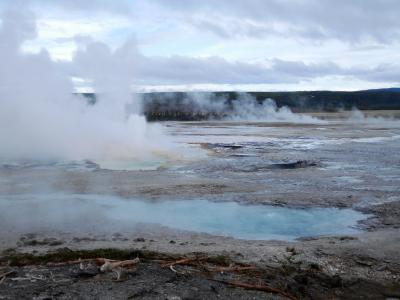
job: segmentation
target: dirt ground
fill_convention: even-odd
[[[110,239],[106,236],[74,237],[65,234],[62,239],[48,234],[39,235],[33,234],[21,236],[15,248],[2,251],[0,274],[10,273],[1,280],[0,299],[271,299],[373,299],[400,299],[400,262],[398,252],[400,236],[398,231],[385,229],[353,236],[310,238],[294,242],[268,241],[248,241],[205,235],[193,235],[181,233],[147,234],[136,235],[114,234]],[[132,269],[127,267],[119,281],[117,272],[102,273],[94,261],[85,261],[89,258],[105,258],[119,260],[135,259],[140,258],[140,263]],[[186,264],[175,264],[172,270],[166,264],[178,261],[183,258],[200,258]],[[286,295],[256,290],[265,286],[278,290]],[[228,284],[233,281],[252,285],[252,290]],[[55,263],[72,261],[82,259],[83,263],[60,265]]]

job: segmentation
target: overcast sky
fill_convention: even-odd
[[[130,50],[135,62],[135,84],[146,90],[314,90],[318,89],[339,90],[353,90],[369,88],[400,86],[400,0],[89,0],[0,0],[0,11],[3,12],[11,6],[25,9],[29,6],[36,16],[37,35],[23,43],[23,49],[27,52],[40,52],[44,47],[55,61],[70,61],[82,41],[100,41],[115,50],[129,40],[136,45]],[[78,87],[86,84],[75,80]]]

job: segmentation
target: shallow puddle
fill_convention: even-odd
[[[4,230],[11,229],[27,230],[52,229],[85,231],[90,230],[132,230],[141,223],[150,223],[165,226],[172,229],[185,230],[227,236],[244,239],[268,240],[268,239],[291,240],[296,238],[310,236],[351,234],[359,232],[354,227],[358,221],[368,216],[350,209],[324,208],[300,209],[277,207],[262,205],[241,205],[234,202],[212,202],[205,200],[171,201],[160,201],[152,202],[148,201],[130,200],[109,196],[52,194],[54,195],[31,195],[0,197],[0,224]]]
[[[134,161],[136,160],[129,161],[119,160],[121,161],[116,160],[112,161],[96,161],[96,162],[99,166],[101,169],[112,170],[132,171],[137,170],[156,170],[166,164],[166,160],[154,160]]]

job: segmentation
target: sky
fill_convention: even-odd
[[[126,67],[134,68],[135,77],[131,83],[138,91],[225,90],[267,91],[286,90],[354,90],[400,86],[400,0],[193,0],[0,0],[0,18],[4,20],[5,12],[10,9],[25,10],[35,16],[36,32],[22,43],[22,51],[29,53],[48,52],[52,60],[67,67],[83,44],[97,41],[116,51],[128,43],[133,46],[123,53],[133,58]],[[90,90],[90,84],[78,76],[71,74],[76,90],[81,91]]]

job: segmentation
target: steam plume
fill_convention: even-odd
[[[52,61],[46,49],[36,54],[22,53],[21,47],[25,41],[36,38],[36,18],[31,12],[10,10],[2,14],[2,26],[0,30],[0,115],[0,157],[18,159],[88,159],[136,159],[150,157],[163,151],[168,151],[168,142],[157,127],[148,125],[143,116],[139,115],[139,108],[132,97],[130,86],[135,65],[135,53],[136,49],[134,41],[129,41],[113,52],[106,44],[93,42],[81,47],[70,64],[63,64]],[[99,94],[99,102],[90,106],[83,97],[74,95],[70,71],[92,83],[94,88]],[[127,114],[126,105],[131,105],[131,113]]]

